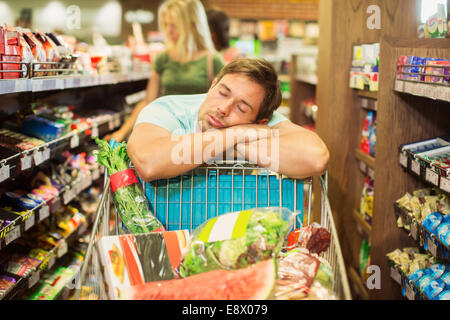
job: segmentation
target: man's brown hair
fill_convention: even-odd
[[[217,83],[227,74],[241,74],[246,76],[253,81],[254,81],[263,87],[266,93],[259,110],[256,121],[263,119],[270,119],[274,111],[280,106],[282,98],[281,92],[281,88],[277,73],[272,64],[265,60],[260,58],[240,58],[232,61],[225,66],[222,69],[217,76]]]

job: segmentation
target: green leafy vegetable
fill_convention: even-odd
[[[204,272],[220,269],[237,269],[244,268],[259,261],[269,258],[277,256],[281,249],[285,237],[290,227],[290,223],[282,219],[278,212],[261,209],[254,209],[248,222],[244,237],[212,242],[203,242],[198,239],[198,235],[206,224],[206,222],[194,231],[190,248],[184,256],[179,268],[179,272],[182,277],[185,277]]]
[[[146,233],[151,232],[163,226],[151,212],[147,201],[139,185],[135,183],[117,189],[113,194],[113,200],[116,208],[126,228],[132,233]],[[107,141],[96,138],[95,140],[99,147],[97,156],[99,163],[103,165],[108,170],[108,174],[111,175],[121,171],[129,169],[128,163],[129,159],[125,141],[111,149]]]

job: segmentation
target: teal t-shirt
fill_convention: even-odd
[[[157,125],[173,133],[178,135],[195,133],[197,126],[199,109],[207,94],[182,95],[178,95],[164,96],[157,99],[152,102],[143,109],[138,116],[135,125],[136,126],[141,123],[148,123]],[[281,122],[287,120],[287,118],[275,110],[268,124],[268,125],[272,127]]]
[[[162,95],[198,94],[207,92],[209,88],[207,66],[207,55],[199,59],[183,63],[171,59],[167,52],[163,52],[157,56],[153,64],[153,69],[161,76],[161,83]],[[213,55],[212,63],[212,74],[217,75],[224,66],[223,61],[219,53]]]

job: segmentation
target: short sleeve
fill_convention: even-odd
[[[278,111],[274,111],[272,116],[268,123],[268,126],[273,127],[278,124],[284,121],[288,120],[286,117],[279,112]]]
[[[173,132],[179,128],[178,121],[173,113],[168,110],[167,103],[163,102],[159,102],[157,99],[145,107],[139,114],[134,126],[136,127],[138,124],[145,123],[153,124],[161,127],[171,132]]]
[[[213,61],[214,76],[215,75],[217,75],[221,70],[224,66],[224,63],[222,58],[220,54],[214,54]]]
[[[159,74],[161,75],[163,71],[164,65],[167,61],[167,54],[166,52],[162,52],[156,56],[152,66],[153,70],[154,70]]]

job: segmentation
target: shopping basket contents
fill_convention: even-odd
[[[229,213],[208,220],[194,230],[192,240],[179,268],[180,276],[185,277],[200,273],[218,269],[240,269],[265,259],[276,257],[280,251],[288,231],[293,228],[295,217],[292,212],[284,208],[258,208],[255,209]]]
[[[322,179],[322,211],[319,223],[311,224],[312,179],[300,180],[291,179],[247,163],[217,163],[207,166],[202,166],[179,177],[143,183],[150,210],[168,231],[136,233],[118,228],[123,223],[116,213],[113,225],[109,209],[109,190],[114,190],[110,169],[106,170],[105,181],[106,194],[102,195],[87,254],[81,273],[81,292],[98,292],[99,299],[237,299],[350,299],[348,283],[334,224]],[[174,232],[181,232],[184,236],[171,245],[165,236]],[[90,284],[93,273],[103,283]],[[304,207],[308,215],[303,219]]]
[[[99,147],[98,160],[108,171],[110,175],[111,189],[115,206],[126,229],[131,233],[145,233],[155,231],[162,231],[166,229],[163,226],[152,213],[141,189],[133,169],[130,169],[128,165],[129,159],[126,147],[126,143],[117,144],[113,141],[110,142],[111,146],[105,141],[95,138]]]

